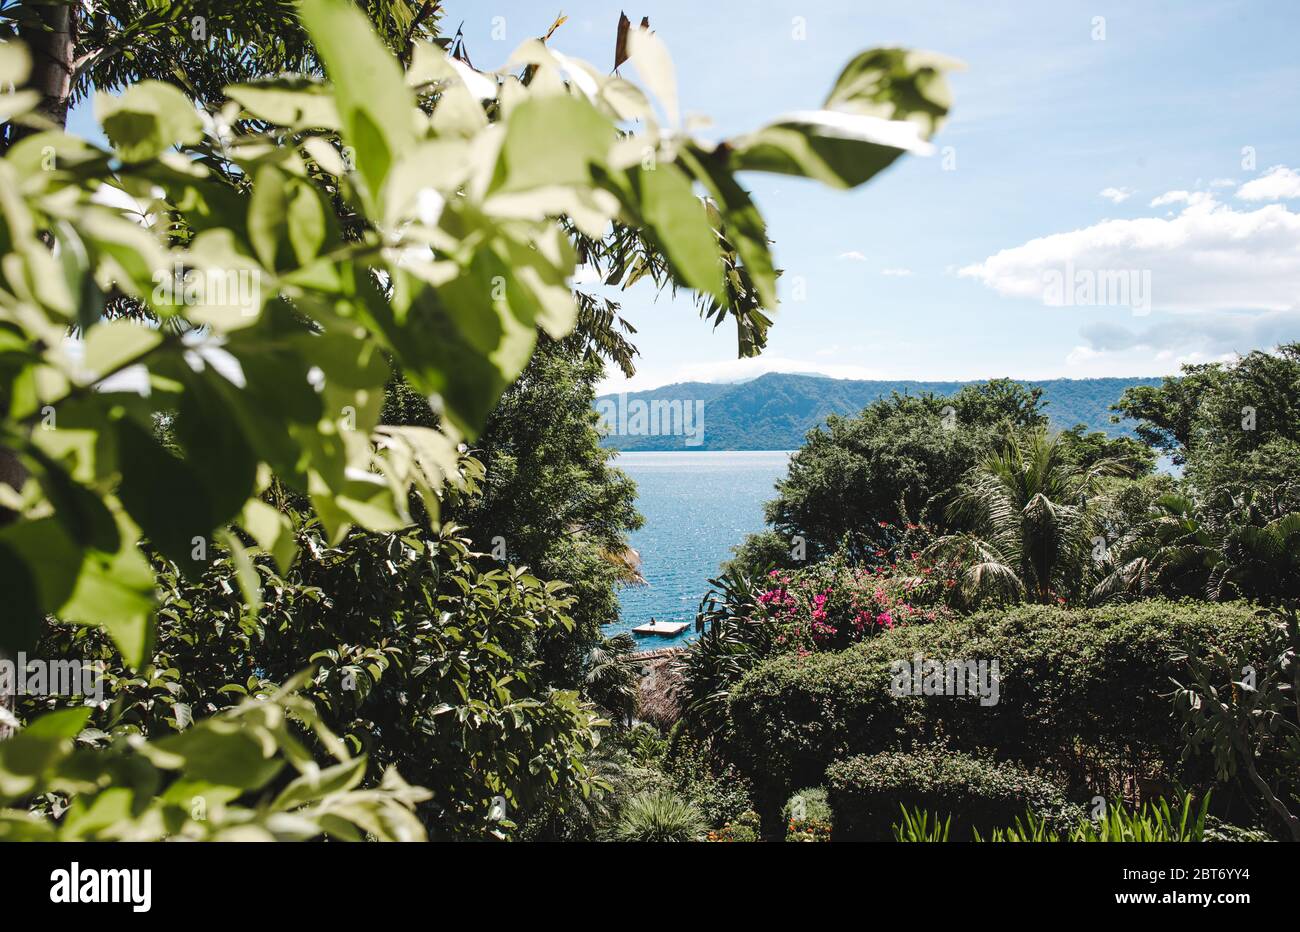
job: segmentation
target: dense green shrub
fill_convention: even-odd
[[[917,753],[887,752],[869,756],[861,755],[832,764],[827,770],[828,798],[833,814],[833,839],[837,841],[879,841],[891,839],[891,826],[900,820],[900,806],[952,815],[951,837],[970,837],[972,829],[987,831],[1010,822],[1027,811],[1063,830],[1076,825],[1083,815],[1082,810],[1067,802],[1063,789],[1051,781],[1008,762],[995,762],[939,748],[929,748]]]
[[[831,811],[826,788],[821,786],[802,789],[791,795],[785,804],[782,813],[786,819],[794,821],[806,819],[830,820],[831,816]]]
[[[733,821],[753,808],[749,782],[732,764],[719,760],[708,739],[700,738],[678,724],[672,731],[667,752],[662,759],[662,766],[675,790],[691,802],[700,812],[709,827],[717,827]]]
[[[1183,742],[1171,717],[1170,680],[1180,669],[1173,657],[1182,644],[1201,643],[1258,653],[1266,626],[1246,604],[1150,602],[1072,610],[1038,605],[983,612],[965,619],[897,628],[839,653],[773,657],[747,674],[733,691],[730,702],[735,750],[766,804],[774,809],[794,787],[819,782],[829,763],[857,754],[909,749],[946,737],[954,751],[990,750],[998,757],[1060,770],[1072,788],[1086,786],[1095,792],[1118,792],[1119,777],[1198,776],[1179,763]],[[891,696],[891,662],[917,656],[938,660],[997,659],[1001,678],[997,704],[983,706],[977,697]]]
[[[706,840],[712,842],[761,842],[760,826],[761,822],[759,815],[754,810],[746,810],[738,815],[734,821],[728,821],[716,830],[712,830],[707,833]]]

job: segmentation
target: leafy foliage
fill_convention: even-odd
[[[849,758],[832,764],[826,773],[836,840],[887,840],[900,805],[906,814],[914,811],[954,813],[941,824],[928,822],[924,815],[912,827],[919,831],[937,831],[943,836],[926,840],[945,840],[951,828],[962,834],[971,829],[986,829],[1009,822],[1027,806],[1036,816],[1062,828],[1072,826],[1082,814],[1078,808],[1068,803],[1062,789],[1051,781],[1006,762],[997,763],[931,746],[910,754],[891,752]]]
[[[275,747],[310,779],[281,808],[258,806],[256,818],[277,819],[269,834],[409,837],[413,806],[445,838],[508,834],[516,825],[494,800],[572,813],[599,783],[584,764],[600,723],[573,690],[556,689],[538,670],[546,638],[573,625],[561,587],[512,566],[484,571],[452,522],[434,530],[447,489],[468,483],[456,446],[483,433],[503,392],[525,369],[539,340],[566,341],[583,313],[571,289],[579,235],[601,242],[612,227],[633,230],[672,283],[698,294],[708,317],[735,319],[742,355],[761,349],[776,297],[765,225],[734,173],[763,167],[856,186],[906,151],[921,151],[948,108],[941,59],[891,49],[851,63],[821,110],[718,145],[695,140],[677,124],[673,66],[658,39],[644,29],[628,35],[628,54],[669,120],[663,125],[639,88],[527,41],[502,72],[477,73],[430,41],[429,5],[308,0],[244,10],[177,4],[86,4],[83,38],[93,45],[74,78],[123,91],[95,98],[109,150],[58,130],[59,114],[29,88],[0,95],[0,116],[22,120],[0,162],[0,411],[4,473],[0,571],[11,605],[0,629],[0,648],[30,646],[48,615],[83,628],[53,634],[112,664],[113,702],[95,713],[113,748],[188,747],[281,725],[275,681],[290,681],[320,710],[310,742],[263,736],[254,775],[235,787],[252,793],[278,773]],[[61,709],[35,719],[2,749],[19,757],[48,733],[59,739],[22,763],[9,800],[49,790],[75,797],[59,832],[81,823],[81,806],[165,812],[147,837],[197,834],[148,780],[123,797],[114,751],[78,768],[111,774],[107,782],[71,783],[56,769],[88,714]],[[552,501],[572,500],[575,483],[606,492],[581,515],[558,514],[605,552],[632,520],[627,507],[596,514],[627,499],[615,476],[561,476]],[[32,57],[13,42],[0,45],[0,76],[22,88]],[[386,774],[375,790],[352,789],[374,768],[394,763],[429,789],[415,791]],[[185,12],[201,11],[216,51],[184,46]],[[592,459],[590,419],[569,413],[582,468]],[[243,693],[277,697],[191,724]],[[43,40],[53,34],[18,4],[18,33]],[[314,769],[323,753],[340,761],[319,794]],[[139,204],[132,215],[102,203],[106,188]],[[154,768],[196,770],[193,760],[153,755]],[[486,436],[488,455],[520,456],[505,438]],[[385,423],[384,406],[395,398],[408,412]],[[269,65],[306,72],[260,80]],[[594,621],[604,609],[594,597],[581,608]],[[67,332],[80,334],[79,352],[66,352]],[[342,755],[365,746],[375,763]]]
[[[1175,706],[1180,715],[1189,753],[1209,748],[1219,780],[1228,780],[1243,772],[1253,792],[1266,804],[1272,817],[1283,825],[1293,840],[1300,841],[1300,787],[1295,780],[1300,761],[1300,629],[1294,604],[1278,611],[1270,626],[1268,640],[1259,652],[1229,652],[1220,648],[1191,644],[1180,658],[1187,664],[1186,684],[1176,680]]]
[[[1236,499],[1223,490],[1203,504],[1184,494],[1170,493],[1160,496],[1116,544],[1110,572],[1096,584],[1092,595],[1098,599],[1152,595],[1192,595],[1212,600],[1250,599],[1267,604],[1290,598],[1300,591],[1300,516],[1289,493],[1249,490]]]
[[[946,738],[954,751],[994,750],[999,759],[1014,760],[1061,775],[1070,788],[1087,788],[1090,793],[1119,793],[1129,781],[1148,785],[1182,779],[1189,785],[1213,775],[1196,760],[1183,761],[1183,740],[1170,716],[1169,683],[1182,669],[1174,657],[1183,643],[1213,644],[1231,656],[1265,657],[1268,629],[1249,606],[1149,601],[1128,605],[1076,610],[1030,605],[1004,610],[989,610],[950,621],[898,627],[840,652],[775,656],[756,666],[733,688],[728,708],[737,758],[759,791],[785,796],[796,786],[819,782],[828,764],[849,755],[911,749]],[[997,704],[984,706],[973,696],[892,695],[895,662],[911,663],[918,654],[925,660],[998,659],[999,693]]]
[[[1100,818],[1081,819],[1075,826],[1063,832],[1030,808],[1009,827],[995,827],[985,839],[977,829],[973,830],[974,841],[1011,842],[1198,842],[1207,840],[1209,793],[1202,797],[1199,807],[1195,806],[1194,795],[1185,794],[1181,807],[1172,810],[1166,797],[1131,808],[1116,800],[1106,806]],[[938,816],[915,808],[909,811],[903,806],[902,821],[893,826],[895,841],[914,842],[948,841],[950,816],[938,832]]]
[[[599,628],[618,618],[617,589],[637,578],[628,558],[626,533],[639,527],[642,520],[635,510],[635,485],[623,472],[610,466],[611,453],[600,447],[590,403],[603,368],[597,363],[576,360],[571,349],[543,339],[523,375],[505,392],[473,449],[486,468],[481,495],[459,499],[444,510],[447,517],[466,527],[476,551],[493,554],[501,562],[527,566],[540,578],[567,583],[574,601],[569,611],[576,628],[569,637],[548,639],[541,647],[551,681],[576,686],[585,657],[603,648]]]
[[[333,85],[279,79],[229,89],[234,100],[204,122],[181,93],[144,81],[99,104],[120,160],[53,129],[13,145],[0,168],[7,191],[6,235],[16,258],[4,274],[4,316],[11,338],[4,368],[5,433],[33,477],[17,507],[24,519],[4,529],[4,574],[16,595],[13,614],[31,632],[42,614],[107,623],[134,663],[143,660],[150,627],[150,579],[133,544],[142,534],[188,573],[202,572],[192,544],[242,516],[268,472],[313,503],[332,541],[354,524],[389,532],[409,523],[407,486],[438,487],[452,441],[479,432],[502,391],[527,365],[539,327],[557,339],[570,332],[578,311],[566,282],[577,258],[556,215],[565,214],[594,234],[616,217],[648,229],[659,245],[713,228],[669,150],[716,196],[719,219],[736,239],[757,217],[730,175],[744,160],[660,129],[641,95],[622,80],[564,64],[538,42],[526,43],[516,58],[530,66],[528,85],[509,72],[467,82],[434,45],[416,43],[405,73],[358,11],[339,0],[303,0],[300,14]],[[439,396],[441,436],[407,427],[371,439],[393,363],[418,392]],[[160,329],[103,320],[82,298],[110,285],[140,301],[160,320],[179,316],[205,328],[197,342]],[[90,199],[104,182],[123,190],[169,221],[151,233]],[[147,434],[153,414],[171,409],[204,430],[178,431],[180,458],[162,452]],[[132,367],[150,381],[150,395],[92,389]],[[257,284],[243,302],[205,286],[230,273]],[[60,350],[62,332],[74,323],[85,329],[86,353],[75,363]],[[189,365],[197,348],[217,345],[239,368]],[[676,261],[671,272],[686,287],[712,288],[710,274]],[[655,151],[669,187],[642,179],[641,150]],[[766,238],[743,239],[751,276],[766,262]],[[644,140],[618,136],[614,121],[640,116],[649,122]],[[65,241],[60,267],[36,233],[42,229]],[[58,430],[28,431],[49,407],[58,413]],[[347,234],[333,219],[335,198],[349,207]],[[40,170],[45,145],[58,152],[58,171]],[[270,128],[263,134],[234,128],[241,115]],[[496,108],[491,123],[475,95],[483,87]],[[531,142],[544,126],[556,141],[540,152]],[[671,66],[653,54],[645,66],[652,74]],[[58,503],[50,517],[36,518],[46,502]]]
[[[994,443],[1008,425],[1026,427],[1041,424],[1044,418],[1037,411],[1038,394],[1006,380],[964,388],[952,397],[898,395],[872,403],[855,419],[829,417],[825,429],[811,431],[804,446],[791,458],[788,474],[777,486],[777,497],[766,505],[767,520],[784,541],[803,538],[811,561],[842,548],[853,558],[863,560],[886,541],[878,532],[880,522],[922,517],[929,508],[940,514],[952,487]]]
[[[1127,390],[1114,410],[1138,422],[1136,429],[1139,438],[1188,466],[1189,475],[1203,475],[1197,482],[1204,488],[1232,486],[1237,480],[1252,484],[1274,484],[1277,480],[1259,467],[1270,461],[1284,465],[1283,450],[1291,450],[1290,462],[1294,471],[1294,445],[1300,442],[1300,343],[1286,343],[1271,352],[1253,351],[1231,364],[1216,363],[1183,366],[1182,375],[1166,377],[1161,386],[1140,386]]]
[[[183,733],[146,742],[125,732],[114,737],[85,727],[93,711],[88,707],[66,709],[46,715],[0,745],[0,805],[11,806],[36,798],[48,803],[44,810],[0,809],[0,840],[92,840],[151,841],[172,838],[218,841],[307,840],[325,835],[344,840],[424,840],[424,828],[412,810],[429,794],[404,782],[394,769],[386,770],[378,787],[360,789],[368,765],[365,756],[353,756],[319,718],[312,703],[297,692],[309,677],[306,673],[197,724]],[[328,751],[330,762],[322,767],[302,743],[310,735]]]

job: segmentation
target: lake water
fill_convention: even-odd
[[[775,496],[774,483],[785,474],[790,451],[694,451],[686,452],[625,452],[612,462],[636,480],[639,493],[637,506],[646,524],[630,536],[630,545],[641,554],[642,573],[650,585],[624,588],[620,594],[621,620],[607,629],[611,633],[643,624],[653,617],[659,620],[693,621],[699,601],[708,590],[708,579],[716,576],[721,562],[731,557],[730,548],[740,543],[747,534],[764,529],[763,504]],[[643,649],[680,644],[694,636],[693,626],[677,638],[638,637]]]

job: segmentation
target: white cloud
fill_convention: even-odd
[[[1164,206],[1179,203],[1193,205],[1207,202],[1213,198],[1210,193],[1199,191],[1173,190],[1160,195],[1153,199],[1148,206],[1155,207]]]
[[[736,382],[745,381],[770,372],[817,374],[844,379],[882,379],[891,377],[882,371],[857,365],[828,363],[824,360],[813,360],[766,355],[758,357],[739,359],[728,359],[682,365],[671,369],[640,369],[630,380],[615,373],[596,386],[599,394],[640,391],[668,384],[684,382]]]
[[[1220,309],[1274,311],[1300,308],[1300,215],[1277,203],[1246,211],[1223,205],[1204,192],[1188,193],[1187,206],[1175,216],[1108,220],[1080,229],[1037,238],[960,269],[958,275],[978,280],[1001,295],[1046,301],[1047,283],[1067,269],[1109,274],[1117,271],[1149,273],[1151,309],[1192,312]]]
[[[584,264],[578,266],[575,270],[572,279],[572,284],[576,286],[587,285],[592,285],[601,283],[603,279],[599,272],[595,267],[588,264]]]
[[[906,277],[912,275],[912,271],[907,268],[885,268],[881,270],[881,275],[891,277]]]
[[[837,258],[843,260],[862,261],[866,261],[867,257],[862,252],[854,250],[839,253]]]
[[[1121,203],[1131,197],[1136,192],[1132,189],[1124,187],[1119,188],[1113,187],[1108,187],[1099,192],[1100,196],[1109,200],[1113,203],[1117,204]]]
[[[1110,321],[1098,321],[1083,327],[1080,332],[1087,345],[1078,349],[1094,354],[1140,350],[1159,355],[1179,351],[1216,358],[1261,348],[1268,348],[1296,338],[1300,330],[1300,309],[1260,313],[1217,311],[1178,315],[1143,327],[1134,328]]]
[[[1235,187],[1238,183],[1237,181],[1231,178],[1219,178],[1211,180],[1210,187],[1215,188]]]
[[[1271,168],[1263,175],[1242,185],[1236,193],[1236,197],[1250,201],[1274,200],[1300,198],[1300,172],[1283,165],[1279,165]]]

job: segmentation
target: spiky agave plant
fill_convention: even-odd
[[[708,829],[705,819],[693,803],[678,794],[664,790],[640,792],[629,798],[623,807],[613,833],[615,840],[634,842],[683,842],[699,840]]]

